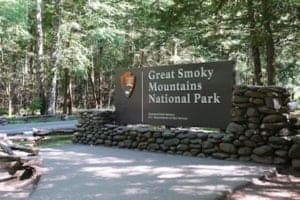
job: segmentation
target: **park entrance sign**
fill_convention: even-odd
[[[125,69],[117,70],[116,77],[115,101],[117,118],[120,123],[131,124],[135,124],[139,123],[148,124],[174,126],[199,126],[206,127],[225,128],[230,120],[231,99],[232,95],[233,75],[234,61],[226,61],[222,62],[218,62],[176,65],[157,67]]]

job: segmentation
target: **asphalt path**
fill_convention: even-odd
[[[77,121],[78,120],[66,120],[68,121],[63,121],[47,122],[19,124],[12,124],[4,125],[0,125],[0,133],[9,134],[7,135],[18,134],[29,133],[29,134],[34,130],[32,129],[47,130],[66,129],[71,129],[76,127]]]
[[[251,163],[239,162],[173,155],[107,147],[99,146],[77,145],[65,145],[65,146],[42,149],[41,154],[43,161],[44,172],[36,189],[29,198],[29,200],[129,200],[213,200],[220,197],[225,193],[231,191],[235,188],[245,184],[253,179],[261,176],[267,172],[274,170],[273,167]]]

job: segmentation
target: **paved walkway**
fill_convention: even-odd
[[[29,200],[93,200],[97,199],[104,200],[196,200],[214,199],[223,193],[244,184],[254,178],[262,175],[267,171],[273,170],[273,167],[262,166],[244,163],[219,160],[170,155],[104,147],[99,146],[94,147],[79,145],[68,145],[59,147],[43,149],[42,156],[44,160],[43,165],[46,169],[45,173],[42,177],[35,192],[30,196]]]
[[[33,128],[45,130],[67,129],[69,129],[76,128],[77,120],[66,120],[68,121],[64,121],[44,122],[36,123],[20,124],[16,124],[0,125],[0,133],[4,133],[9,135],[12,134],[21,134],[25,132],[31,132]]]
[[[288,171],[281,174],[276,173],[271,176],[267,176],[262,179],[254,179],[252,183],[247,185],[231,194],[229,198],[231,200],[289,200],[300,200],[300,172],[295,172]]]

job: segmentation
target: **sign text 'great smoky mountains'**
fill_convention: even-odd
[[[230,117],[231,99],[231,95],[233,80],[233,72],[234,62],[230,61],[219,62],[179,65],[133,69],[125,69],[119,70],[116,74],[116,82],[115,101],[117,118],[121,123],[132,124],[141,123],[174,126],[196,126],[224,128],[228,124]]]

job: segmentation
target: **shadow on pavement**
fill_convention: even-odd
[[[173,200],[214,199],[242,184],[249,182],[254,178],[262,175],[274,169],[272,167],[246,163],[190,157],[170,155],[104,147],[94,147],[79,145],[69,145],[56,148],[47,148],[42,151],[42,156],[44,160],[45,172],[35,192],[32,194],[30,199],[73,199],[130,200],[134,199],[153,200]]]

